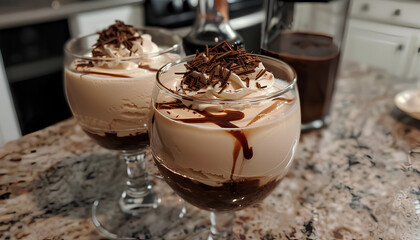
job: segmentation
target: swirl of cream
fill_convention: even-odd
[[[267,71],[261,62],[254,72],[241,76],[241,77],[234,73],[231,73],[225,86],[220,82],[214,85],[208,85],[206,88],[195,91],[184,91],[185,94],[196,98],[217,99],[236,100],[248,98],[267,96],[277,90],[277,89],[273,87],[275,79],[272,73]],[[193,108],[201,111],[207,109],[217,110],[219,111],[223,110],[223,106],[212,104],[205,104],[188,100],[184,100],[184,104]],[[210,78],[209,74],[197,73],[202,75],[206,80]],[[185,88],[179,80],[177,89],[183,89]],[[236,107],[241,109],[245,108],[249,104],[243,104]],[[258,76],[263,70],[264,74]]]
[[[117,48],[114,44],[105,44],[102,48],[98,48],[94,51],[100,52],[103,58],[110,58],[114,59],[110,61],[109,60],[99,61],[95,62],[95,66],[107,69],[122,69],[129,70],[136,69],[141,64],[146,64],[150,66],[162,65],[169,60],[165,59],[161,59],[161,57],[148,57],[147,54],[158,52],[161,50],[152,40],[151,35],[147,34],[142,34],[141,37],[134,41],[131,41],[132,45],[131,49],[129,49],[121,43]],[[121,60],[121,58],[126,58],[130,56],[130,60]],[[136,36],[140,36],[140,34],[136,32]]]

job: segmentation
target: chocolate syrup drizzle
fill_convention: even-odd
[[[140,68],[145,69],[152,72],[158,72],[159,69],[152,68],[151,66],[145,64],[141,64],[137,67]]]
[[[222,114],[215,115],[205,111],[192,110],[200,114],[205,117],[197,118],[193,118],[183,119],[171,118],[176,121],[180,121],[186,123],[213,123],[217,125],[222,128],[240,128],[231,122],[243,119],[245,117],[244,113],[240,111],[228,110],[224,110]],[[233,176],[236,168],[237,161],[241,147],[242,146],[244,158],[248,160],[253,157],[253,149],[249,146],[247,138],[245,134],[242,130],[230,130],[226,131],[233,136],[236,140],[233,152],[233,164],[230,176],[230,179],[233,180]],[[273,99],[274,103],[255,116],[247,125],[248,126],[257,121],[265,115],[272,111],[274,111],[280,104],[293,102],[296,99],[289,99],[281,97]],[[185,109],[187,108],[181,101],[177,100],[176,101],[163,103],[156,103],[156,109],[166,110],[177,109]],[[154,115],[152,120],[154,123]]]
[[[82,75],[94,74],[107,76],[112,77],[131,78],[133,78],[127,75],[121,74],[119,74],[109,73],[97,71],[85,70],[83,70],[79,72],[83,73]]]
[[[215,115],[205,111],[192,110],[200,114],[205,117],[198,118],[178,119],[172,119],[186,123],[213,123],[217,125],[222,128],[240,128],[231,122],[243,119],[245,117],[244,113],[240,111],[228,110],[224,110],[222,114]],[[228,130],[227,132],[233,136],[240,144],[242,146],[244,158],[248,160],[253,157],[253,149],[249,146],[247,138],[242,130]],[[184,104],[178,100],[177,101],[165,103],[156,103],[156,109],[169,109],[186,108]],[[239,148],[235,147],[233,159],[233,164],[230,176],[230,179],[233,180],[233,175],[236,167],[237,157],[239,153]]]
[[[239,127],[232,123],[232,121],[240,120],[244,118],[244,113],[240,111],[224,110],[222,115],[214,115],[208,112],[204,111],[196,111],[205,117],[203,118],[175,119],[181,121],[185,123],[213,123],[223,128],[237,128]],[[243,149],[245,159],[251,159],[253,155],[252,147],[249,147],[247,139],[243,131],[239,130],[229,130],[228,133],[235,137],[241,144]]]

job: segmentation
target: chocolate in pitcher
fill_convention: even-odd
[[[266,47],[271,50],[261,49],[262,54],[277,58],[288,63],[296,70],[298,78],[298,87],[301,101],[302,123],[309,123],[316,120],[323,119],[328,115],[331,103],[340,53],[339,49],[333,42],[332,37],[320,34],[304,32],[294,32],[290,33],[282,33]]]
[[[340,51],[345,31],[350,1],[346,0],[268,0],[266,9],[267,17],[264,32],[261,53],[284,61],[292,66],[297,71],[297,80],[301,105],[302,130],[309,130],[323,127],[329,124],[329,115],[332,104],[335,84],[339,67]]]

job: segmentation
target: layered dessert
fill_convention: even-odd
[[[161,66],[181,57],[177,54],[166,51],[153,42],[151,35],[140,31],[118,20],[112,25],[98,33],[97,42],[82,57],[73,53],[72,61],[65,68],[65,84],[68,102],[74,116],[87,134],[94,139],[102,146],[109,149],[120,150],[136,149],[148,143],[147,124],[149,116],[151,95],[156,73]],[[88,40],[88,38],[82,38],[69,43],[77,46]]]
[[[280,34],[267,45],[267,49],[261,49],[262,54],[277,58],[286,62],[292,66],[296,71],[298,76],[298,85],[302,110],[302,122],[303,124],[318,120],[323,120],[329,113],[338,67],[340,52],[338,47],[334,42],[332,37],[321,34],[305,32],[292,32]]]
[[[293,70],[287,71],[288,65],[274,59],[248,54],[242,49],[224,42],[199,54],[189,61],[164,67],[158,75],[159,92],[155,92],[152,101],[154,109],[151,121],[151,146],[156,164],[170,186],[184,199],[194,205],[203,209],[220,211],[241,209],[265,198],[277,185],[289,169],[300,134],[300,110],[298,94],[293,82]]]

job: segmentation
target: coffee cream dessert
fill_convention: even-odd
[[[151,127],[151,145],[156,163],[168,183],[179,195],[192,204],[204,209],[223,211],[243,208],[265,198],[277,185],[290,167],[300,133],[300,116],[299,101],[295,91],[287,91],[289,85],[286,81],[275,78],[273,74],[267,70],[257,55],[248,54],[242,49],[224,42],[195,56],[192,61],[184,64],[177,64],[163,69],[163,73],[159,77],[160,81],[166,88],[166,94],[160,93],[153,101],[154,110]],[[282,90],[286,90],[284,94],[270,98]]]
[[[102,146],[111,149],[122,149],[126,150],[138,148],[140,144],[148,143],[147,125],[151,94],[157,70],[167,63],[179,59],[179,54],[165,53],[152,41],[150,34],[143,34],[135,28],[120,21],[117,22],[99,33],[99,36],[90,53],[86,54],[86,59],[80,58],[75,60],[65,71],[65,81],[68,101],[73,114],[84,130]]]

